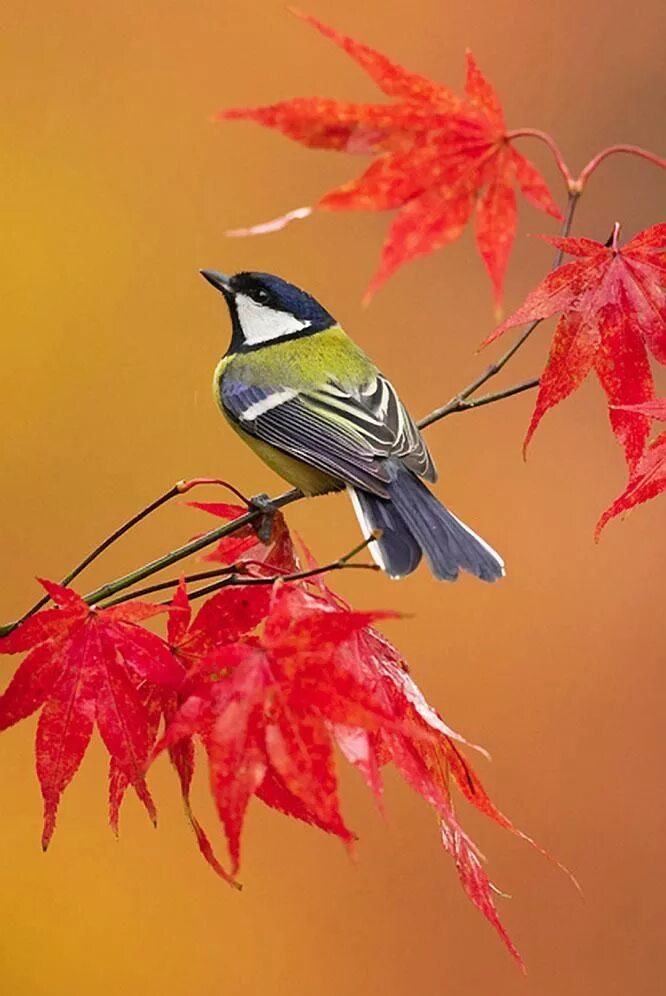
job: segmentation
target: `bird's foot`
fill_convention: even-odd
[[[274,518],[278,508],[266,493],[262,493],[252,497],[248,501],[249,510],[259,512],[260,516],[255,528],[260,540],[265,544],[269,542],[272,535]]]

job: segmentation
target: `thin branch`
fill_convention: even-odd
[[[252,501],[245,496],[241,491],[229,482],[223,479],[207,477],[198,477],[178,482],[177,486],[180,494],[184,494],[197,487],[204,485],[215,485],[220,486],[230,491],[248,508],[252,505]]]
[[[496,392],[487,394],[480,397],[461,401],[458,407],[450,410],[447,414],[453,414],[458,412],[462,412],[474,409],[520,394],[533,389],[539,386],[540,379],[536,377],[509,388]],[[438,419],[429,417],[428,426]]]
[[[127,592],[101,605],[101,609],[125,603],[130,600],[139,599],[151,594],[177,587],[181,578],[172,578],[170,579]],[[187,584],[214,578],[218,578],[241,573],[242,567],[237,563],[229,566],[183,576],[182,580]]]
[[[96,547],[73,569],[59,583],[63,586],[68,585],[114,543],[149,515],[180,494],[179,484],[175,484],[160,496],[142,509],[113,532]],[[31,616],[45,606],[50,600],[50,596],[45,594],[18,620],[10,627],[12,628]],[[0,635],[4,635],[9,631],[8,627],[1,627]]]
[[[577,189],[581,191],[592,173],[596,170],[600,163],[610,156],[620,153],[633,155],[642,158],[663,169],[666,168],[666,160],[649,151],[635,145],[618,144],[609,147],[603,150],[590,160],[590,161],[584,168],[575,182]]]
[[[574,179],[555,140],[547,133],[537,129],[526,128],[508,132],[505,137],[510,141],[517,138],[526,137],[536,138],[546,144],[553,155],[557,167],[564,179],[568,190],[571,191]]]
[[[236,586],[255,583],[264,584],[271,584],[280,578],[284,580],[294,580],[313,576],[318,573],[340,568],[340,566],[374,568],[375,565],[347,564],[348,560],[367,546],[371,540],[366,540],[357,546],[348,554],[331,564],[295,574],[290,574],[286,571],[276,575],[260,577],[247,574],[247,569],[253,566],[265,569],[268,565],[263,562],[251,559],[226,566],[183,576],[182,580],[187,584],[209,579],[226,578],[229,585]],[[177,587],[181,578],[172,578],[142,588],[133,590],[102,604],[100,608],[108,608],[155,593]],[[214,585],[213,590],[225,585]],[[205,589],[199,589],[203,593]]]
[[[256,508],[229,522],[205,534],[137,569],[111,582],[105,584],[86,595],[85,599],[89,605],[94,605],[139,582],[165,568],[170,566],[203,549],[220,539],[237,531],[265,514],[264,510]],[[304,496],[300,491],[293,489],[271,500],[271,504],[278,510]]]
[[[227,488],[246,505],[249,505],[248,499],[236,488],[228,482],[217,478],[200,477],[177,482],[165,492],[138,512],[108,536],[97,546],[74,568],[59,583],[66,587],[111,546],[134,527],[171,500],[201,485],[217,485]],[[0,636],[4,636],[16,626],[45,606],[50,600],[50,595],[44,594],[20,619],[8,626],[0,626]]]
[[[360,543],[345,555],[337,560],[324,565],[288,574],[281,574],[264,577],[246,577],[233,574],[219,581],[189,593],[189,601],[209,594],[225,587],[242,586],[246,587],[272,585],[278,581],[287,582],[304,580],[335,571],[349,569],[356,569],[376,571],[380,569],[377,564],[361,563],[351,563],[352,558],[368,546],[375,539],[379,538],[380,530],[375,530],[372,536]]]
[[[444,405],[430,413],[418,423],[419,428],[424,428],[449,415],[466,409],[463,403],[483,385],[501,371],[508,362],[522,346],[541,322],[541,318],[529,324],[500,358],[495,362],[487,367],[485,371],[460,392],[454,396]],[[561,237],[566,237],[570,232],[576,207],[580,196],[579,191],[569,190],[567,207],[560,234]],[[556,269],[561,263],[565,252],[560,248],[557,252],[551,270]],[[477,407],[472,404],[466,407]],[[500,397],[506,396],[500,393]]]

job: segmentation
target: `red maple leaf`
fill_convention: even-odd
[[[544,238],[576,259],[553,270],[528,296],[522,306],[501,324],[483,344],[491,342],[511,327],[562,313],[554,335],[547,364],[541,378],[536,404],[524,443],[526,447],[545,412],[569,396],[594,369],[608,398],[611,427],[624,449],[629,468],[635,468],[644,450],[649,430],[649,419],[640,407],[626,408],[653,397],[654,388],[647,350],[661,363],[666,363],[666,255],[666,223],[643,230],[622,248],[617,242],[619,226],[615,226],[612,239],[605,245],[587,238]]]
[[[398,210],[385,241],[378,270],[368,286],[368,298],[402,264],[457,240],[474,213],[477,246],[492,282],[496,300],[501,298],[504,274],[516,230],[517,218],[515,187],[536,207],[559,219],[561,214],[540,174],[532,164],[513,147],[498,96],[482,74],[469,51],[463,98],[446,87],[405,69],[378,52],[338,32],[313,17],[298,14],[349,54],[394,102],[376,105],[344,102],[326,98],[297,98],[258,108],[236,108],[220,111],[217,118],[250,120],[279,131],[306,146],[375,155],[375,159],[360,177],[325,195],[314,207],[321,210]],[[300,208],[270,223],[230,234],[251,234],[278,229],[294,217],[305,217],[310,210]]]
[[[110,806],[112,823],[120,784],[131,784],[154,821],[155,807],[145,783],[144,772],[152,744],[151,731],[153,720],[146,693],[151,689],[172,690],[179,686],[184,674],[181,664],[161,639],[138,624],[165,610],[159,606],[133,600],[108,609],[91,609],[76,592],[44,580],[41,582],[57,607],[44,610],[26,620],[0,642],[0,652],[11,654],[30,650],[0,699],[0,730],[5,729],[41,708],[36,741],[36,766],[44,802],[43,848],[47,847],[53,833],[60,796],[78,770],[96,725],[111,758]]]
[[[182,691],[182,701],[155,752],[200,738],[207,752],[211,788],[228,843],[234,875],[239,865],[241,831],[247,807],[253,795],[269,806],[339,836],[348,847],[355,840],[340,811],[333,745],[357,768],[381,804],[382,796],[381,766],[393,761],[406,779],[435,809],[442,825],[442,840],[453,857],[467,895],[493,924],[514,956],[521,961],[499,920],[494,903],[493,888],[481,863],[481,856],[458,823],[449,785],[452,779],[466,799],[500,825],[519,833],[496,808],[458,747],[466,742],[449,728],[423,698],[396,650],[369,624],[386,613],[354,613],[318,579],[311,587],[293,583],[275,588],[270,609],[260,633],[216,649],[192,667]]]
[[[666,430],[653,440],[631,470],[628,483],[625,489],[599,519],[595,529],[595,539],[599,538],[601,532],[609,520],[657,496],[666,490]],[[660,398],[639,405],[623,407],[623,411],[638,412],[650,418],[666,421],[666,399]]]
[[[213,550],[201,556],[201,560],[229,565],[236,564],[246,564],[249,573],[249,567],[268,568],[269,574],[290,573],[299,569],[289,530],[283,514],[278,510],[272,514],[271,532],[266,543],[260,536],[257,527],[252,523],[219,540]],[[230,522],[246,514],[248,510],[246,506],[216,502],[189,502],[190,506],[198,509]]]
[[[250,796],[257,793],[271,806],[276,794],[276,808],[312,822],[350,842],[354,838],[345,827],[339,811],[333,765],[332,743],[325,724],[333,717],[371,713],[376,704],[359,688],[354,687],[355,696],[347,702],[326,675],[325,665],[331,661],[337,646],[372,618],[373,614],[329,611],[325,616],[306,611],[309,597],[303,589],[286,586],[272,596],[275,601],[260,636],[216,647],[187,677],[184,701],[159,744],[158,751],[198,733],[207,749],[214,797],[227,835],[234,874],[238,867],[241,826]],[[258,793],[267,772],[271,778],[263,793]],[[257,586],[252,591],[269,594],[269,589]],[[350,678],[344,688],[349,692]]]
[[[223,589],[207,599],[193,620],[191,605],[182,578],[169,606],[168,627],[168,644],[190,674],[196,673],[203,660],[215,653],[220,654],[226,646],[250,634],[267,614],[270,603],[270,586],[240,586]],[[190,797],[191,784],[195,766],[194,744],[191,736],[181,736],[168,745],[169,757],[178,775],[186,813],[195,834],[199,848],[205,859],[221,877],[232,884],[237,884],[218,861],[207,835],[193,812]],[[185,688],[173,693],[161,708],[167,729],[174,723],[188,695],[187,684]],[[151,750],[157,740],[157,728],[151,741]]]

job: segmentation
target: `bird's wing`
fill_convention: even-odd
[[[331,381],[316,390],[273,389],[251,386],[226,376],[221,384],[221,399],[225,409],[244,431],[325,472],[378,495],[386,496],[392,475],[385,458],[397,455],[414,472],[433,480],[434,467],[418,431],[388,381],[379,375],[354,396]]]
[[[436,469],[423,438],[390,382],[382,375],[378,373],[356,393],[352,394],[330,381],[321,390],[309,393],[306,400],[330,414],[335,414],[360,433],[379,457],[397,456],[414,473],[431,481],[436,481]]]

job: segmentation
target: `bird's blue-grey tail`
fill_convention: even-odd
[[[483,540],[439,502],[421,480],[395,459],[393,463],[394,475],[389,487],[389,498],[383,498],[362,490],[350,487],[349,492],[362,529],[366,538],[375,530],[381,530],[381,538],[370,543],[370,550],[375,560],[391,577],[400,578],[414,571],[424,554],[435,577],[441,580],[456,580],[461,569],[485,581],[492,582],[504,576],[504,564],[502,558]]]

